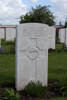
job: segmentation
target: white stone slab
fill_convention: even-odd
[[[47,48],[51,49],[55,49],[55,45],[56,37],[56,29],[53,27],[48,27],[50,28],[49,39],[49,47]]]
[[[21,90],[31,81],[35,81],[33,82],[39,81],[43,84],[41,85],[47,86],[48,69],[48,35],[49,31],[48,26],[44,24],[33,23],[29,23],[27,24],[22,24],[17,26],[17,34],[16,49],[16,86],[17,90]]]
[[[6,41],[11,41],[12,40],[13,41],[16,37],[16,28],[6,28]]]
[[[0,39],[4,39],[4,29],[2,28],[0,28]]]
[[[65,28],[61,29],[59,31],[59,37],[60,43],[65,43]]]

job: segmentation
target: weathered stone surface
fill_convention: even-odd
[[[59,31],[59,37],[60,43],[65,43],[65,28],[61,29]]]
[[[43,24],[33,23],[30,23],[26,24],[22,24],[17,26],[17,34],[16,49],[16,86],[17,90],[21,90],[31,81],[35,81],[33,82],[39,81],[45,86],[47,86],[48,69],[48,41],[49,43],[48,38],[49,30],[47,25]]]
[[[48,27],[50,28],[49,39],[49,44],[48,48],[51,49],[55,49],[55,45],[56,37],[56,29],[53,27]]]
[[[4,39],[4,38],[5,33],[4,35],[4,29],[2,28],[0,28],[0,39]]]
[[[6,28],[6,41],[10,41],[15,39],[16,37],[16,28]]]

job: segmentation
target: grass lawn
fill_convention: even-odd
[[[52,99],[48,99],[51,100],[67,100],[67,98],[54,98]]]
[[[54,80],[52,79],[57,80],[61,80],[59,81],[63,80],[62,81],[67,78],[67,52],[63,52],[59,53],[50,53],[49,56],[49,66],[48,64],[49,68],[48,66],[48,72],[49,80]]]
[[[60,85],[66,86],[65,85],[67,86],[67,52],[62,51],[62,52],[49,53],[49,57],[48,70],[48,77],[50,81],[53,80],[51,81],[59,80]],[[63,47],[64,46],[60,44],[61,45],[57,44],[59,45],[56,45],[56,50],[61,50]],[[51,100],[67,100],[67,98],[64,98],[60,97],[62,98],[58,98],[48,99]]]
[[[8,83],[13,83],[14,82],[15,72],[15,55],[11,54],[0,54],[0,85],[2,85]]]
[[[13,49],[15,42],[10,41],[4,42],[6,41],[2,40],[2,46],[3,50],[4,50],[8,53],[6,54],[1,53],[1,50],[0,53],[0,85],[1,85],[9,83],[14,83],[15,79],[15,54],[14,53],[10,53],[10,50],[15,50]]]
[[[67,80],[67,52],[56,52],[54,53],[49,53],[49,58],[48,62],[49,60],[48,67],[49,65],[48,70],[48,76],[49,80],[59,80],[61,82],[66,82]],[[56,46],[57,50],[62,48],[62,46],[60,45],[58,45]],[[59,49],[59,47],[60,47],[60,48]]]

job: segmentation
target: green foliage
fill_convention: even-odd
[[[9,53],[11,54],[15,54],[15,45],[11,45],[13,46],[10,46],[10,50]]]
[[[50,100],[67,100],[67,97],[62,98],[64,97],[56,97],[58,98],[47,99]]]
[[[7,53],[11,54],[15,54],[15,41],[8,41],[2,40],[2,47],[5,51]]]
[[[60,43],[59,37],[56,36],[56,44]]]
[[[20,18],[20,24],[23,23],[28,23],[32,22],[39,23],[43,23],[47,24],[51,26],[55,24],[54,20],[54,16],[52,12],[50,11],[49,6],[44,6],[38,5],[40,6],[36,6],[36,8],[32,8],[31,12],[30,10],[29,13],[25,13],[27,14],[23,16],[23,14]]]
[[[43,97],[45,94],[46,96],[47,88],[43,86],[42,85],[40,82],[33,83],[35,82],[31,82],[24,88],[24,92],[29,95],[32,96],[39,97]]]
[[[67,81],[65,77],[63,81],[60,81],[59,85],[60,87],[59,93],[60,92],[62,96],[67,96]]]
[[[3,94],[2,98],[4,98],[1,100],[19,100],[19,94],[18,93],[14,93],[14,90],[12,89],[6,89],[6,90]]]
[[[9,41],[1,40],[3,46],[4,45],[15,45],[15,41]]]

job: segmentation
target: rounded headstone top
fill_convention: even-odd
[[[17,25],[19,26],[23,26],[34,27],[38,26],[39,28],[39,26],[46,27],[50,27],[46,24],[40,23],[25,23]]]

